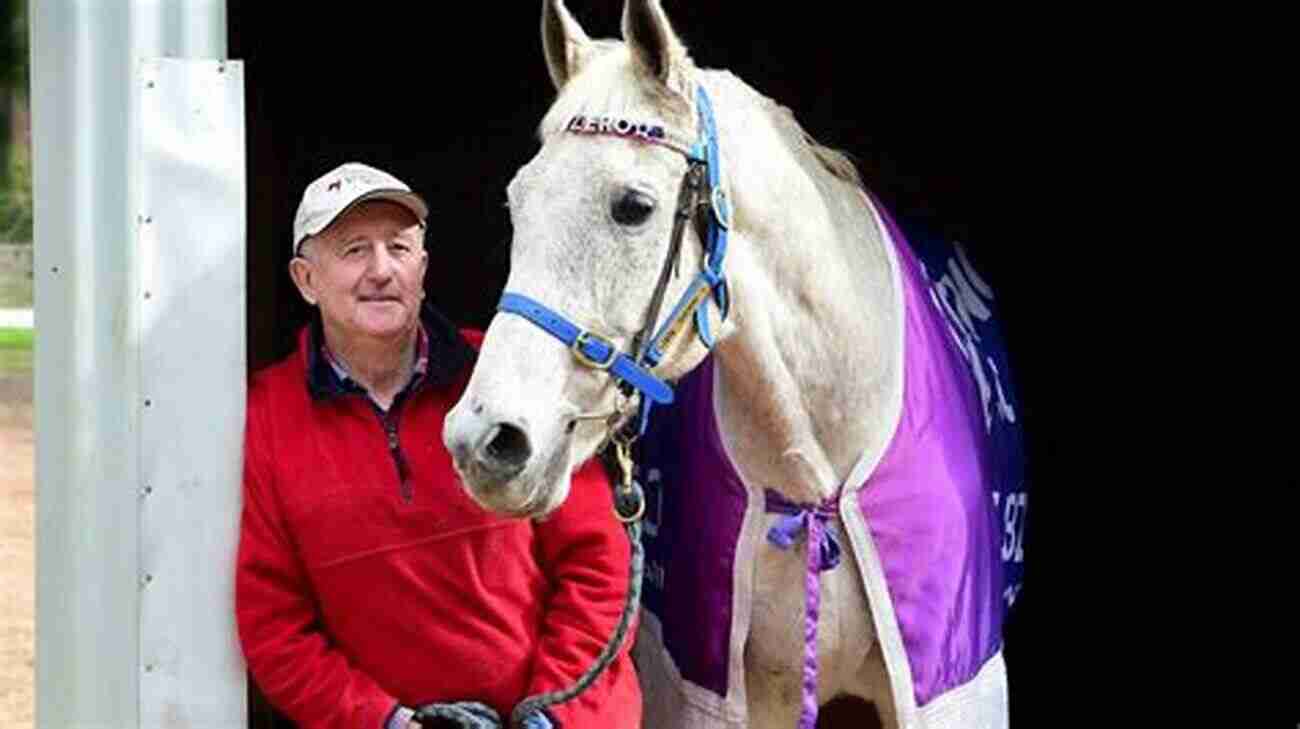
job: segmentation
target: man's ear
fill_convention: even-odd
[[[420,299],[422,300],[426,297],[427,275],[429,257],[426,249],[422,246],[420,251],[421,255],[419,282],[420,280]]]
[[[304,257],[296,256],[289,261],[289,273],[303,298],[309,305],[315,306],[319,298],[315,290],[314,281],[314,268],[312,263]]]

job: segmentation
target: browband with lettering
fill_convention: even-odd
[[[692,156],[692,145],[680,141],[675,134],[670,133],[663,124],[639,122],[622,117],[606,116],[589,116],[580,114],[574,116],[565,127],[566,131],[582,134],[600,134],[624,137],[662,145],[672,148],[688,156]]]

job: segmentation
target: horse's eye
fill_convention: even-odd
[[[626,226],[638,225],[646,221],[655,208],[655,202],[653,198],[641,192],[634,190],[626,190],[614,200],[611,209],[611,215],[618,224]]]

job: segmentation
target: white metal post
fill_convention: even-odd
[[[200,77],[216,78],[226,51],[225,0],[43,0],[30,5],[35,228],[37,557],[37,725],[41,727],[244,727],[245,687],[230,616],[244,389],[244,242],[242,68],[225,63],[220,80],[203,87]],[[170,100],[144,94],[149,75],[172,90]],[[159,56],[213,59],[207,64],[157,62]],[[177,103],[194,103],[185,121],[174,113]]]

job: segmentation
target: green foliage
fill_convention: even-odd
[[[27,0],[0,0],[0,85],[5,89],[28,89],[29,81]]]
[[[30,154],[25,146],[17,146],[8,150],[7,174],[4,178],[7,184],[0,188],[0,242],[29,242],[33,240],[33,210]]]
[[[32,239],[32,222],[30,152],[25,143],[12,144],[11,133],[12,116],[18,103],[25,106],[29,87],[29,69],[27,0],[0,0],[0,242],[26,242]]]
[[[33,348],[35,334],[34,330],[22,328],[0,328],[0,350],[24,350],[29,351]]]
[[[33,362],[34,331],[27,329],[0,328],[0,374],[19,374],[31,371]]]

